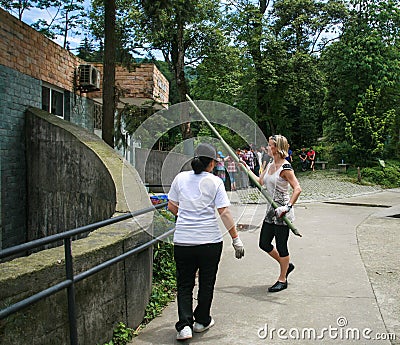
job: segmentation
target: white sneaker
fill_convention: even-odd
[[[177,333],[176,339],[178,340],[182,340],[191,339],[192,337],[192,330],[189,326],[185,326],[181,331]]]
[[[211,319],[211,323],[210,321],[209,325],[205,326],[199,323],[195,322],[194,323],[193,328],[194,332],[199,333],[204,331],[212,327],[215,323],[214,319],[212,317]]]

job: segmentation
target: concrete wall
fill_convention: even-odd
[[[88,150],[86,144],[81,141],[81,135],[78,137],[74,135],[70,128],[76,129],[73,125],[58,118],[41,111],[38,117],[38,111],[27,110],[26,129],[27,188],[28,202],[27,211],[28,217],[27,240],[31,241],[38,238],[51,235],[108,218],[114,213],[116,202],[115,186],[112,177],[104,164],[94,151]],[[99,139],[98,145],[104,145]]]
[[[135,167],[144,183],[152,185],[170,185],[177,174],[182,171],[192,169],[190,165],[192,157],[177,153],[162,151],[135,148]],[[157,192],[167,192],[170,188],[159,188],[153,187],[150,191]]]
[[[26,193],[27,189],[26,180],[26,164],[25,159],[26,153],[24,129],[25,125],[25,111],[29,106],[36,107],[41,107],[41,92],[42,81],[31,77],[13,69],[0,65],[0,174],[1,194],[0,201],[1,221],[0,238],[2,238],[0,249],[23,243],[27,240],[26,227]],[[66,97],[65,116],[70,121],[90,130],[93,130],[93,117],[90,111],[93,106],[93,101],[73,94],[73,97]],[[71,95],[67,91],[64,95]]]
[[[55,225],[57,216],[64,215],[75,209],[72,221],[80,222],[79,217],[99,219],[106,215],[116,215],[150,206],[149,197],[136,171],[124,162],[119,155],[96,136],[74,125],[39,110],[31,109],[28,114],[27,131],[30,144],[28,166],[35,169],[31,178],[39,184],[33,187],[36,215],[39,219],[38,224],[51,220]],[[101,344],[111,339],[113,330],[117,322],[121,321],[132,327],[137,326],[142,320],[151,290],[152,249],[110,267],[76,284],[76,295],[79,344]],[[52,296],[0,321],[0,334],[1,344],[26,345],[69,344],[69,332],[65,290]],[[65,279],[64,252],[63,246],[46,250],[0,264],[0,309]],[[152,232],[152,213],[141,217],[96,230],[87,237],[73,242],[74,270],[76,274],[129,250],[149,240]],[[76,209],[76,201],[82,200],[86,203],[81,207],[91,210],[91,217]],[[53,204],[58,211],[52,214],[47,210]],[[70,186],[67,190],[57,192],[58,183],[61,189]],[[94,178],[89,178],[91,171]],[[60,192],[65,193],[61,199]],[[41,204],[43,208],[40,215]]]

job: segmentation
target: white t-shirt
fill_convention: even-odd
[[[218,225],[215,208],[220,208],[230,206],[230,202],[225,189],[223,182],[219,177],[207,172],[196,174],[192,171],[185,171],[178,174],[172,183],[171,188],[168,194],[168,199],[179,204],[178,215],[174,237],[174,243],[184,245],[196,245],[208,243],[217,243],[222,241],[222,235]]]

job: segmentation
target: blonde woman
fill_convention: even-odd
[[[270,204],[268,205],[265,218],[261,229],[259,241],[259,247],[266,252],[280,264],[280,273],[276,283],[267,290],[270,292],[278,292],[287,288],[287,278],[289,273],[293,271],[295,266],[291,263],[288,248],[289,228],[282,218],[285,214],[290,221],[294,221],[294,213],[293,206],[296,202],[301,192],[301,188],[290,163],[285,159],[288,155],[289,144],[286,138],[281,135],[274,135],[269,137],[267,149],[269,156],[273,158],[267,165],[264,171],[259,177],[253,176],[261,185],[265,185],[266,189],[278,206],[275,210]],[[291,195],[289,193],[289,185],[293,191]],[[275,238],[276,247],[273,246],[272,241]]]

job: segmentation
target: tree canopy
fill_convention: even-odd
[[[389,153],[399,155],[400,112],[399,105],[400,54],[399,49],[400,31],[400,0],[241,0],[231,1],[209,0],[116,0],[115,60],[128,66],[143,61],[154,61],[171,82],[171,104],[186,101],[185,94],[191,94],[192,98],[222,102],[237,107],[255,120],[266,136],[275,133],[285,134],[290,141],[292,148],[297,149],[304,145],[314,145],[323,138],[340,149],[343,141],[349,141],[354,157],[360,155],[362,150],[372,159]],[[38,21],[32,25],[49,36],[64,34],[66,43],[71,30],[85,32],[78,50],[79,56],[90,61],[104,61],[104,0],[92,0],[85,25],[81,7],[83,0],[0,1],[0,5],[22,19],[29,9],[56,5],[61,9],[58,26]],[[182,140],[205,129],[187,121],[182,128]],[[155,61],[160,54],[164,62]]]

